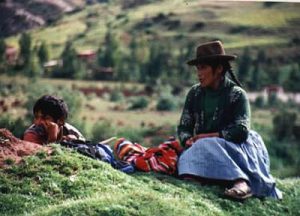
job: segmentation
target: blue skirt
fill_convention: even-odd
[[[178,163],[178,171],[179,175],[185,175],[185,174],[197,176],[205,178],[220,180],[230,180],[243,179],[247,180],[251,188],[253,195],[260,197],[272,197],[278,199],[282,199],[282,194],[275,186],[275,181],[270,174],[270,166],[268,153],[261,136],[254,131],[250,131],[248,138],[243,144],[237,144],[227,141],[222,138],[207,138],[196,141],[192,146],[181,154]]]

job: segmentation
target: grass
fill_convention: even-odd
[[[243,203],[235,202],[222,198],[223,188],[215,186],[204,186],[180,180],[173,177],[159,174],[138,172],[132,175],[128,175],[113,169],[107,164],[96,161],[54,144],[54,152],[50,158],[41,153],[27,158],[23,164],[10,167],[0,173],[0,199],[1,203],[0,210],[0,215],[128,215],[297,215],[300,211],[299,207],[300,179],[277,179],[278,186],[284,193],[284,199],[280,202],[271,199],[261,200],[254,198],[250,199]]]
[[[286,7],[280,8],[277,7],[273,8],[269,8],[257,7],[257,5],[249,2],[245,2],[240,5],[244,9],[236,10],[232,10],[232,13],[224,13],[219,20],[228,23],[232,25],[253,27],[268,28],[272,29],[277,28],[285,27],[289,25],[289,21],[300,18],[299,12],[299,5],[295,4],[286,5]],[[251,14],[251,16],[248,15]]]

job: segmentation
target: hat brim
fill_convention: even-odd
[[[216,59],[220,60],[231,61],[236,59],[238,57],[234,55],[210,55],[212,56],[207,56],[194,59],[191,60],[187,62],[186,63],[191,66],[195,65]]]

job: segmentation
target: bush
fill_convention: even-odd
[[[285,138],[291,138],[293,135],[293,130],[296,120],[297,115],[295,112],[289,111],[282,111],[276,115],[275,116],[273,119],[273,129],[275,136],[278,140],[282,140]]]
[[[233,27],[230,29],[230,33],[235,34],[242,33],[250,29],[249,28],[248,26],[236,26],[238,27]]]
[[[70,121],[69,123],[73,126],[78,129],[81,134],[87,139],[89,136],[90,138],[90,133],[87,129],[87,122],[84,120],[78,118],[72,119],[71,123]]]
[[[112,91],[110,95],[110,100],[111,102],[115,102],[120,101],[124,99],[124,97],[123,93],[119,90],[114,90],[116,91]]]
[[[268,95],[268,105],[271,106],[275,106],[279,105],[280,102],[278,98],[276,93],[272,93]]]
[[[92,136],[91,138],[92,142],[98,142],[109,138],[113,136],[115,136],[115,130],[111,124],[111,122],[107,121],[102,121],[104,122],[99,122],[94,125],[92,132]]]
[[[176,107],[176,105],[174,101],[174,97],[170,96],[161,96],[163,97],[159,98],[156,108],[159,111],[171,111],[175,109]]]
[[[130,110],[143,109],[147,107],[149,103],[147,99],[145,97],[141,96],[142,97],[138,97],[132,100],[131,105],[129,108]]]
[[[200,21],[199,21],[195,23],[192,27],[190,31],[197,31],[201,30],[205,27],[205,23]]]
[[[167,26],[168,31],[169,30],[173,30],[179,28],[181,24],[181,21],[177,19],[178,20],[168,20],[164,22],[164,25]]]
[[[264,97],[262,96],[258,96],[255,100],[254,105],[258,108],[262,108],[266,106],[266,101]]]
[[[30,122],[25,120],[21,118],[15,119],[8,115],[4,115],[0,116],[0,128],[5,128],[12,132],[13,135],[19,138],[22,138],[23,135],[25,130],[30,126]]]
[[[139,143],[143,145],[144,135],[144,130],[140,129],[126,128],[120,128],[117,132],[117,137],[123,137],[131,141],[131,142],[135,142]]]
[[[294,125],[293,128],[293,134],[298,141],[300,141],[300,125]]]

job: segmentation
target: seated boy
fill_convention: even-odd
[[[76,128],[65,122],[68,116],[68,108],[66,103],[61,99],[54,96],[49,95],[45,95],[37,100],[33,108],[34,119],[33,123],[25,132],[23,138],[24,140],[36,143],[43,144],[47,144],[53,142],[58,142],[62,140],[81,140],[85,141],[85,138],[83,136]]]

